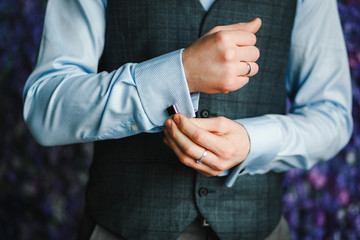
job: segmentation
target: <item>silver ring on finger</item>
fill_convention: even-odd
[[[244,62],[246,63],[248,67],[248,71],[245,75],[245,76],[249,76],[249,73],[250,75],[252,68],[251,70],[251,66],[248,62]]]
[[[201,157],[195,161],[199,164],[202,164],[205,157],[206,157],[207,153],[207,149],[205,149]]]

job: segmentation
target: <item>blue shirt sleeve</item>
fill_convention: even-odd
[[[296,17],[291,42],[290,54],[287,72],[287,91],[291,104],[290,112],[286,115],[269,115],[258,117],[238,120],[247,130],[251,140],[251,151],[248,157],[244,162],[233,169],[228,177],[226,184],[230,187],[235,181],[237,176],[245,174],[261,174],[270,171],[282,172],[294,167],[298,168],[309,169],[317,162],[331,158],[347,143],[351,135],[353,125],[351,114],[351,86],[348,62],[336,1],[305,0],[298,2]]]
[[[176,51],[142,63],[129,63],[112,72],[97,72],[98,64],[104,45],[106,0],[84,0],[74,1],[50,0],[47,6],[43,34],[36,67],[27,80],[24,91],[24,118],[35,139],[42,145],[56,145],[107,139],[116,139],[136,134],[142,132],[153,132],[161,130],[167,118],[166,108],[174,103],[185,116],[193,117],[195,109],[193,105],[196,101],[196,94],[191,98],[187,85],[181,59],[182,49]]]

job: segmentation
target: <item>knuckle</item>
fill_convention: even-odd
[[[170,131],[167,132],[167,133],[172,139],[176,139],[177,138],[177,134],[176,131],[174,131],[171,127]]]
[[[218,32],[222,29],[221,28],[220,26],[216,26],[214,27],[209,31],[212,32]]]
[[[230,62],[234,60],[235,56],[235,54],[233,50],[228,48],[224,50],[221,56],[221,59],[226,62]]]
[[[219,152],[219,153],[221,157],[221,158],[226,160],[231,159],[233,155],[233,150],[231,146],[230,148],[227,144],[227,146],[222,148]]]
[[[242,76],[241,79],[241,81],[239,81],[240,87],[242,87],[248,83],[249,81],[249,77],[247,76]]]
[[[260,50],[256,47],[255,46],[253,47],[254,49],[255,60],[256,58],[255,62],[258,58],[259,60],[260,54]]]
[[[231,87],[231,85],[232,79],[230,71],[224,71],[222,77],[223,75],[222,81],[218,83],[219,88],[223,91],[229,91]]]
[[[227,152],[227,155],[228,159],[232,158],[236,155],[237,151],[236,148],[232,147],[233,148],[229,148]]]
[[[227,119],[223,116],[218,116],[220,117],[216,117],[218,129],[224,129],[226,126]]]
[[[224,156],[227,159],[234,159],[232,158],[236,157],[237,154],[239,150],[238,149],[237,144],[236,144],[232,143],[234,144],[229,145],[226,150],[226,152]]]
[[[198,129],[196,130],[195,130],[193,134],[193,138],[195,142],[201,145],[204,141],[204,137],[200,130]]]
[[[229,78],[228,80],[223,82],[222,85],[222,91],[227,93],[230,92],[235,91],[237,89],[236,86],[237,85],[235,80],[234,82],[234,78]]]
[[[223,86],[221,88],[221,92],[225,94],[231,92],[231,89],[228,84],[223,84]]]
[[[194,147],[192,146],[185,146],[184,149],[184,153],[189,156],[193,156],[194,154]]]
[[[254,75],[257,74],[259,70],[259,68],[258,64],[254,63],[253,64],[252,74]]]
[[[188,157],[183,156],[183,157],[180,158],[180,160],[183,164],[187,166],[191,166],[192,164],[191,158],[190,160]]]
[[[257,41],[256,35],[252,33],[250,33],[249,36],[249,41],[251,45],[255,45]]]
[[[219,116],[218,119],[220,126],[223,127],[225,126],[227,122],[227,118],[226,118],[223,116]]]
[[[218,32],[214,33],[215,41],[220,44],[224,44],[224,43],[228,42],[229,38],[229,36],[225,31],[219,30],[221,31],[216,31]]]
[[[226,160],[229,159],[230,155],[228,151],[228,148],[223,148],[219,151],[219,156],[220,154],[221,158]]]
[[[248,67],[247,63],[243,63],[245,64],[241,64],[241,69],[242,73],[247,73],[249,71],[249,67]],[[249,64],[251,64],[250,62]],[[251,66],[252,68],[252,65]]]
[[[244,77],[244,78],[243,82],[245,86],[249,81],[249,77],[245,76],[247,77]]]
[[[231,152],[227,151],[223,151],[222,157],[224,157],[222,158],[227,160],[231,158],[232,156]]]
[[[218,172],[222,172],[226,170],[226,165],[222,163],[220,165],[219,163],[216,167],[215,165],[216,173]]]

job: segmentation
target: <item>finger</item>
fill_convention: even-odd
[[[227,31],[236,30],[247,31],[252,33],[256,33],[259,29],[260,28],[262,23],[260,18],[256,18],[250,22],[244,23],[238,23],[229,25],[221,26],[217,26],[210,30],[207,34],[209,34],[220,31]]]
[[[227,143],[224,139],[224,138],[210,132],[199,127],[187,118],[182,115],[178,114],[174,115],[174,120],[176,124],[176,127],[189,139],[199,145],[207,149],[208,149],[216,154],[222,150],[222,149]]]
[[[244,76],[248,77],[256,75],[258,72],[259,68],[257,64],[252,62],[240,62],[239,72],[238,76],[240,77]]]
[[[230,86],[230,84],[223,88],[219,92],[226,94],[230,92],[235,91],[241,88],[249,82],[249,76],[238,75],[240,74],[244,74],[238,70],[240,69],[236,69],[237,73],[235,73],[232,80],[230,80],[231,84]]]
[[[221,173],[221,171],[217,170],[215,170],[207,165],[206,163],[205,165],[205,158],[203,164],[196,163],[196,159],[194,159],[185,154],[172,138],[168,136],[168,130],[164,131],[165,135],[164,141],[167,146],[172,149],[180,161],[181,163],[194,169],[206,176],[215,176]]]
[[[215,41],[220,44],[233,44],[236,46],[251,46],[255,45],[256,41],[256,37],[255,34],[250,32],[238,30],[229,30],[227,31],[223,30],[225,31],[220,31],[212,34],[214,34],[214,35],[210,37],[214,37]]]
[[[236,86],[236,87],[234,88],[239,89],[246,85],[249,81],[249,76],[237,76],[237,78],[235,82]]]
[[[188,120],[199,127],[212,133],[214,133],[220,135],[226,134],[230,129],[232,122],[232,121],[224,117],[217,117],[213,118],[188,118]]]
[[[185,134],[181,132],[177,126],[172,120],[168,120],[165,125],[166,125],[166,128],[164,129],[164,133],[167,139],[172,141],[180,148],[182,152],[188,156],[193,159],[199,159],[202,155],[204,151],[204,148],[196,144],[188,138]]]
[[[181,132],[175,123],[171,120],[169,120],[169,124],[167,121],[165,130],[164,131],[166,138],[169,142],[170,139],[181,151],[184,154],[190,158],[196,160],[201,158],[204,153],[205,148],[196,144],[183,133]],[[217,158],[211,151],[207,150],[207,153],[203,161],[203,165],[204,164],[215,170],[221,170],[214,164],[218,162]]]
[[[237,59],[240,61],[254,62],[258,60],[260,56],[260,52],[258,48],[254,46],[244,46],[236,48]]]

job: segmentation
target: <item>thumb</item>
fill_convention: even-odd
[[[231,31],[236,30],[245,31],[253,33],[256,33],[259,29],[261,26],[262,22],[260,18],[256,18],[250,22],[242,23],[230,24],[232,25],[217,26],[210,30],[209,32],[205,34],[205,36],[216,32],[223,31]]]
[[[256,33],[260,28],[262,24],[262,22],[260,18],[256,18],[250,22],[244,23],[240,23],[236,24],[239,25],[238,30],[247,31],[252,33]]]

